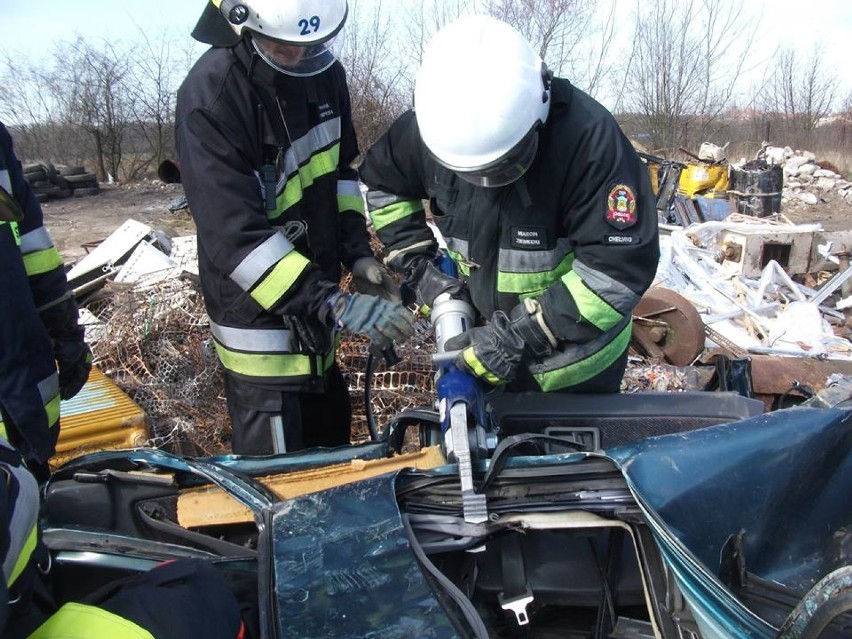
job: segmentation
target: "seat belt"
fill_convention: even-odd
[[[498,600],[503,610],[514,613],[515,619],[519,627],[529,625],[529,618],[526,607],[535,600],[532,591],[527,581],[520,534],[513,533],[503,537],[500,541],[503,591],[498,595]]]

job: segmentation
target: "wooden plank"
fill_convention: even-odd
[[[428,469],[447,464],[439,447],[434,446],[415,453],[377,460],[353,460],[347,464],[340,464],[283,474],[260,477],[258,481],[271,490],[275,495],[284,500],[301,496],[408,468]],[[206,486],[184,490],[178,498],[177,510],[178,523],[185,528],[252,522],[253,518],[250,511],[218,487]]]

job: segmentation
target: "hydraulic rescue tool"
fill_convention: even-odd
[[[497,435],[489,428],[481,386],[475,378],[454,365],[453,360],[457,352],[446,352],[445,347],[447,340],[474,327],[474,310],[470,303],[463,299],[455,299],[448,293],[443,293],[435,298],[431,311],[431,321],[435,331],[436,351],[433,360],[437,368],[436,388],[441,425],[442,445],[447,459],[457,463],[461,488],[464,520],[471,523],[480,523],[487,520],[487,507],[485,495],[476,492],[473,482],[472,464],[474,460],[486,458],[497,445]],[[439,266],[446,275],[456,276],[455,266],[448,257],[443,257]]]

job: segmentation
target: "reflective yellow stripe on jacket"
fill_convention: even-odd
[[[71,602],[64,605],[37,629],[28,639],[155,639],[151,633],[138,625],[126,619],[105,610],[92,606]]]
[[[32,276],[47,273],[63,266],[63,259],[53,244],[52,240],[46,228],[42,226],[20,237],[20,247],[27,275]]]
[[[220,360],[226,369],[241,376],[272,378],[281,378],[306,377],[323,373],[331,367],[334,362],[335,347],[325,354],[293,353],[292,343],[293,337],[292,332],[286,329],[253,329],[226,327],[210,322],[216,350]]]

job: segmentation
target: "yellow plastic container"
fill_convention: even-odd
[[[728,165],[689,164],[685,167],[681,173],[679,180],[679,193],[686,197],[692,198],[699,194],[705,197],[727,197],[728,181]]]

